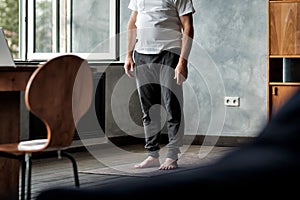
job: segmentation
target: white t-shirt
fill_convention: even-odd
[[[137,31],[137,42],[135,48],[136,52],[147,54],[157,54],[164,50],[181,47],[182,29],[181,23],[179,17],[187,14],[195,12],[193,5],[192,0],[130,0],[128,8],[134,11],[138,12],[136,23]]]

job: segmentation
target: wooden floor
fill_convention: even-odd
[[[135,163],[143,160],[146,155],[142,145],[132,145],[117,147],[111,144],[105,142],[101,144],[90,146],[85,150],[81,150],[84,148],[75,148],[70,152],[75,158],[77,162],[79,171],[101,167],[106,167],[111,165],[115,165],[129,163]],[[45,158],[34,157],[33,161],[32,170],[32,199],[35,199],[36,195],[43,190],[48,188],[60,186],[74,186],[74,179],[71,162],[66,158],[58,159],[57,156],[49,155]],[[79,173],[80,187],[82,188],[98,186],[110,182],[119,181],[127,176],[91,174],[83,173]],[[183,148],[185,152],[201,153],[212,160],[217,159],[227,152],[232,150],[233,147],[202,147],[198,145],[185,145]]]

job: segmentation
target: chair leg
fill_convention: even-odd
[[[62,151],[61,153],[61,157],[62,156],[69,158],[71,160],[73,167],[74,178],[75,182],[75,186],[78,187],[80,186],[78,174],[78,170],[76,161],[72,155],[66,152]]]
[[[25,154],[26,169],[27,177],[27,198],[25,199],[30,200],[31,198],[31,170],[32,166],[31,168],[32,165],[31,154]]]
[[[21,162],[21,174],[22,172],[21,177],[21,200],[25,200],[25,187],[26,171],[26,163],[24,159],[22,159]]]

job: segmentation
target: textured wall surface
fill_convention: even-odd
[[[267,42],[266,38],[267,34],[267,1],[263,0],[228,0],[224,1],[220,0],[202,0],[193,2],[198,13],[195,13],[195,44],[190,60],[192,65],[191,69],[196,72],[191,74],[189,82],[194,90],[199,101],[200,119],[199,133],[205,132],[207,124],[210,122],[211,126],[220,125],[223,117],[224,119],[222,134],[233,135],[253,135],[265,123],[266,117],[266,64]],[[236,96],[240,97],[240,107],[226,107],[222,110],[224,96]],[[208,118],[213,113],[219,114],[215,121]],[[206,66],[202,59],[211,61]],[[204,85],[203,81],[206,81],[207,90]],[[205,51],[208,56],[203,56]],[[223,88],[221,89],[221,83],[223,83]],[[225,116],[221,116],[223,111]],[[212,68],[216,68],[215,72]]]
[[[193,47],[190,57],[189,68],[189,76],[184,86],[185,100],[186,134],[236,136],[255,136],[265,123],[267,118],[266,111],[266,79],[267,27],[267,1],[263,0],[193,0],[196,11],[194,17],[195,35]],[[124,60],[125,50],[125,37],[127,22],[130,16],[130,12],[127,7],[129,0],[120,1],[121,11],[120,26],[121,38],[120,45],[121,61]],[[109,73],[107,73],[107,83],[110,88],[107,92],[109,96],[114,89],[111,86],[115,84],[116,76],[122,77],[122,66],[116,66],[109,69]],[[228,107],[224,106],[224,96],[236,96],[240,98],[240,107]],[[108,127],[115,127],[116,132],[117,127],[112,125],[114,121],[109,107],[111,99],[107,102],[108,114],[107,119]],[[123,104],[123,112],[120,106],[119,118],[126,117],[125,108]],[[131,113],[136,107],[136,113],[139,113],[140,106],[130,105]],[[126,131],[136,132],[136,127],[128,125]],[[131,82],[129,87],[135,87]],[[115,77],[111,80],[109,76]]]

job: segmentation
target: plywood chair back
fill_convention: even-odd
[[[47,143],[43,148],[49,148],[62,149],[71,145],[74,137],[77,122],[78,122],[88,109],[91,103],[93,90],[92,75],[91,71],[86,60],[74,55],[65,55],[63,56],[57,57],[47,62],[32,74],[25,91],[25,102],[28,110],[41,120],[45,124],[47,132]]]

